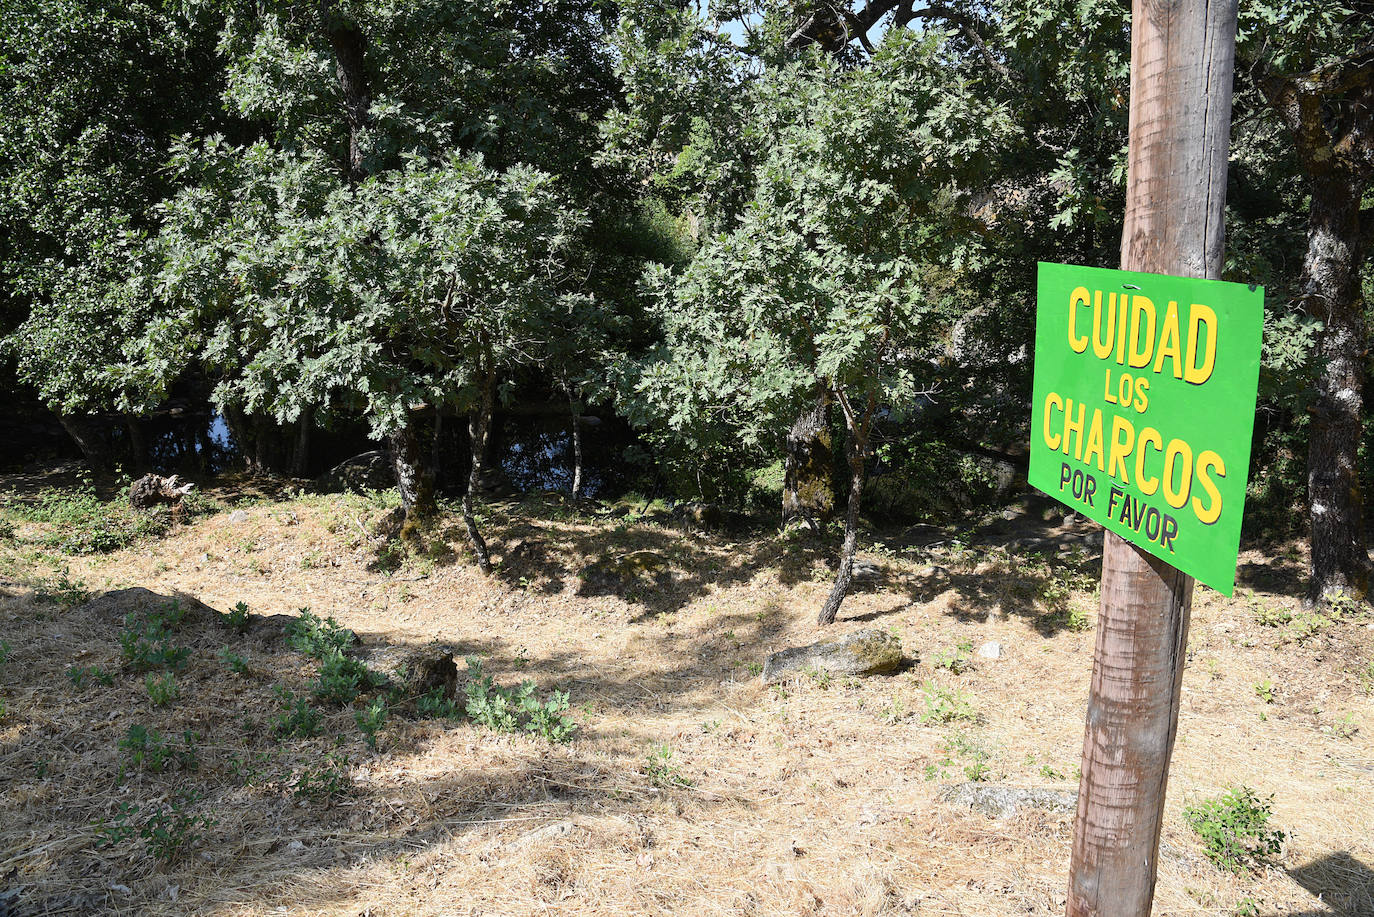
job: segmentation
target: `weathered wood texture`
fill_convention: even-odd
[[[1157,872],[1156,859],[1169,765],[1177,727],[1179,698],[1193,587],[1193,579],[1108,532],[1104,545],[1101,604],[1089,702],[1067,908],[1068,917],[1144,917],[1150,913]],[[1224,246],[1224,212],[1237,0],[1135,0],[1133,7],[1131,96],[1127,204],[1121,251],[1122,269],[1215,279],[1220,275]]]

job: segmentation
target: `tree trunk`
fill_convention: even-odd
[[[128,434],[130,447],[130,462],[134,472],[140,474],[148,470],[149,464],[149,456],[141,418],[135,417],[127,417],[125,423]]]
[[[1364,188],[1345,169],[1317,178],[1312,189],[1308,243],[1302,281],[1302,295],[1307,311],[1323,322],[1317,356],[1320,364],[1311,416],[1308,469],[1311,561],[1309,598],[1317,602],[1343,591],[1362,599],[1369,591],[1370,566],[1365,535],[1359,452],[1361,438],[1366,341],[1360,271],[1363,259],[1359,206]]]
[[[346,165],[346,175],[350,184],[356,185],[366,177],[367,172],[361,136],[370,122],[371,93],[364,62],[367,43],[366,38],[357,26],[340,15],[333,0],[323,0],[321,7],[324,30],[336,58],[336,76],[344,101],[344,113],[349,135],[349,146]]]
[[[413,419],[408,419],[407,423],[389,436],[389,447],[405,517],[402,530],[404,534],[413,530],[413,522],[432,516],[437,509],[433,476],[426,466],[424,451]]]
[[[292,460],[291,470],[292,474],[298,477],[306,476],[309,466],[309,456],[311,435],[313,426],[313,411],[307,408],[303,410],[297,422],[297,435]]]
[[[786,437],[782,505],[782,517],[784,524],[799,517],[814,529],[833,515],[835,504],[833,481],[834,458],[829,425],[831,397],[823,388],[812,402],[795,420]]]
[[[481,479],[484,468],[488,437],[490,432],[494,397],[494,371],[488,370],[484,378],[478,402],[469,414],[470,453],[471,459],[468,483],[462,501],[462,512],[467,533],[475,553],[479,568],[485,573],[490,573],[492,568],[487,545],[477,526],[474,510],[474,500],[481,486]]]
[[[571,432],[574,455],[573,477],[571,488],[572,497],[577,498],[580,493],[582,477],[583,458],[582,439],[580,419],[580,405],[570,393],[569,400],[571,415]]]
[[[1088,706],[1067,900],[1068,917],[1149,917],[1157,876],[1157,855],[1170,762],[1176,734],[1193,586],[1193,579],[1110,532],[1104,541],[1101,601]],[[1132,13],[1130,131],[1126,210],[1121,249],[1122,269],[1192,277],[1219,278],[1224,252],[1224,215],[1237,0],[1134,0]]]
[[[833,623],[846,596],[852,576],[854,559],[856,551],[860,506],[865,477],[865,445],[858,440],[852,429],[847,439],[847,455],[851,479],[846,514],[845,531],[838,572],[832,589],[818,617],[818,623],[825,625]]]
[[[88,418],[78,415],[59,414],[58,419],[64,429],[76,444],[93,471],[102,472],[110,468],[110,459],[109,450],[103,438]]]

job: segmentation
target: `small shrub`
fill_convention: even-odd
[[[324,765],[318,768],[304,768],[295,778],[292,785],[292,793],[295,798],[319,801],[329,801],[346,795],[352,785],[347,769],[349,764],[348,757],[341,755],[329,754]]]
[[[1270,679],[1266,679],[1254,684],[1253,688],[1257,696],[1266,704],[1274,704],[1276,700],[1274,685]]]
[[[247,633],[251,624],[251,618],[248,607],[244,602],[240,601],[228,612],[223,615],[226,624],[239,634]]]
[[[354,716],[356,724],[364,736],[364,740],[368,747],[375,750],[377,746],[377,736],[387,717],[387,708],[384,699],[378,698],[372,704],[361,710],[355,711]]]
[[[1223,795],[1184,809],[1183,817],[1203,841],[1205,853],[1216,866],[1231,873],[1240,874],[1252,870],[1280,853],[1286,836],[1284,832],[1268,827],[1272,813],[1272,796],[1262,799],[1250,788],[1241,786],[1229,790]]]
[[[125,627],[119,635],[123,658],[133,672],[144,672],[159,668],[180,669],[189,658],[190,652],[189,648],[173,646],[169,618],[162,616],[157,616],[141,621],[131,615],[125,618]],[[180,621],[180,615],[171,620]]]
[[[234,673],[242,676],[249,674],[249,668],[245,659],[241,656],[235,653],[226,645],[220,652],[220,657],[230,669]]]
[[[526,680],[513,690],[501,688],[483,670],[479,659],[471,656],[467,661],[468,668],[465,713],[476,724],[502,732],[523,729],[555,742],[567,742],[579,726],[565,712],[571,708],[567,692],[553,692],[546,701],[537,697],[537,685],[531,680]]]
[[[178,699],[179,695],[179,689],[174,676],[170,673],[159,676],[150,673],[145,676],[145,686],[150,700],[154,706],[166,706]]]
[[[956,689],[942,687],[928,681],[921,686],[925,710],[921,714],[922,723],[937,724],[974,719],[972,707],[965,696]]]
[[[331,616],[322,619],[306,608],[301,608],[299,617],[289,622],[285,628],[286,644],[295,650],[322,660],[333,653],[341,653],[357,639],[352,631],[339,625]]]
[[[380,683],[380,678],[360,661],[346,656],[341,651],[331,650],[322,657],[320,669],[316,679],[310,686],[314,697],[319,701],[341,705],[350,704],[362,690],[369,690]]]
[[[971,667],[973,652],[973,641],[964,641],[957,644],[954,649],[943,652],[936,656],[933,663],[935,667],[945,669],[955,675],[962,674]]]
[[[533,695],[533,682],[526,682],[531,691],[521,699],[522,711],[527,718],[524,729],[550,741],[562,743],[568,741],[579,727],[566,713],[570,706],[568,693],[555,691],[548,700],[542,702]]]
[[[311,706],[305,697],[295,695],[287,689],[278,687],[277,694],[283,709],[273,720],[273,734],[279,737],[288,737],[292,736],[309,737],[317,735],[321,729],[322,715],[318,710]]]
[[[67,675],[76,688],[81,688],[91,682],[107,687],[113,685],[113,676],[97,667],[70,666],[67,671]]]
[[[172,748],[155,729],[136,724],[131,726],[125,736],[118,744],[128,755],[130,765],[154,773],[162,773],[170,763],[175,762],[184,770],[196,770],[199,766],[195,734],[188,730],[183,733],[183,749]]]
[[[645,773],[652,785],[665,789],[677,787],[688,788],[694,785],[693,781],[681,774],[680,769],[672,760],[672,749],[666,745],[661,745],[654,748],[646,758]]]
[[[89,600],[90,594],[82,581],[70,579],[69,570],[65,568],[55,577],[43,580],[35,590],[34,596],[38,601],[70,608],[80,605]]]
[[[148,852],[156,859],[165,863],[172,862],[203,837],[200,830],[211,827],[216,822],[208,816],[191,814],[190,809],[199,799],[198,794],[187,793],[174,798],[166,804],[153,808],[139,830],[139,835],[144,841]]]
[[[452,699],[446,697],[442,688],[434,688],[417,699],[416,704],[417,713],[421,716],[426,718],[457,719],[461,717],[462,711]]]
[[[495,686],[491,677],[483,674],[480,661],[474,658],[468,658],[468,679],[466,687],[466,714],[475,723],[500,732],[516,730],[518,724],[518,707],[511,693]]]

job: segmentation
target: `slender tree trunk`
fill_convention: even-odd
[[[334,0],[323,0],[321,8],[324,30],[336,58],[336,76],[344,101],[344,114],[349,133],[349,147],[346,166],[346,175],[350,185],[356,185],[364,179],[367,173],[363,148],[362,136],[370,122],[371,90],[365,66],[366,38],[357,25],[347,20],[339,13]]]
[[[223,409],[222,414],[232,442],[232,448],[237,451],[245,469],[252,474],[261,473],[262,469],[256,465],[255,433],[241,407],[228,405]]]
[[[141,418],[135,417],[127,417],[125,423],[130,445],[130,461],[134,472],[141,474],[149,468],[149,456]]]
[[[407,534],[414,529],[412,523],[434,515],[437,509],[433,476],[426,464],[425,455],[415,423],[412,419],[389,437],[389,447],[405,517],[402,530],[403,534]]]
[[[308,472],[311,434],[313,427],[313,411],[305,408],[297,422],[297,435],[293,453],[291,470],[292,474],[298,477],[302,477]]]
[[[834,585],[818,617],[818,623],[825,625],[833,623],[846,596],[851,580],[856,549],[861,499],[866,475],[865,446],[851,429],[847,441],[846,449],[850,475],[850,485],[846,513],[844,538],[842,546],[839,568]]]
[[[834,512],[835,498],[833,483],[834,458],[829,425],[831,398],[825,388],[817,386],[820,390],[810,405],[796,418],[786,437],[784,465],[784,482],[782,500],[782,517],[784,524],[794,519],[803,519],[814,530],[818,522],[828,520]]]
[[[1068,917],[1149,917],[1156,882],[1158,848],[1170,762],[1176,736],[1193,586],[1192,578],[1110,532],[1104,540],[1101,598],[1086,723],[1066,909]],[[1217,279],[1224,256],[1224,215],[1237,0],[1135,0],[1132,6],[1130,132],[1126,210],[1121,245],[1121,267],[1126,270]]]
[[[1361,599],[1369,592],[1370,566],[1364,528],[1363,498],[1359,462],[1362,425],[1366,346],[1360,271],[1363,260],[1359,207],[1363,189],[1346,170],[1337,170],[1313,182],[1307,251],[1302,280],[1302,296],[1308,312],[1323,321],[1317,356],[1320,365],[1311,417],[1308,468],[1310,539],[1310,600],[1319,601],[1344,590]]]
[[[469,428],[471,461],[467,486],[462,501],[462,512],[467,533],[475,553],[479,568],[485,573],[490,573],[492,568],[487,545],[478,528],[474,510],[474,502],[481,485],[494,402],[494,370],[488,369],[484,378],[478,401],[469,415]]]
[[[580,419],[580,404],[575,400],[570,391],[569,398],[571,417],[571,433],[574,452],[574,459],[573,478],[571,488],[572,497],[577,498],[580,493],[582,477],[583,460],[582,437]]]
[[[93,471],[100,472],[107,470],[110,465],[109,450],[102,437],[88,418],[78,415],[68,415],[58,414],[59,422],[78,447],[82,454]]]

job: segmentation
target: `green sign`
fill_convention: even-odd
[[[1262,335],[1263,289],[1239,284],[1041,262],[1039,267],[1029,483],[1122,537],[1228,596],[1233,589],[1250,453]]]

